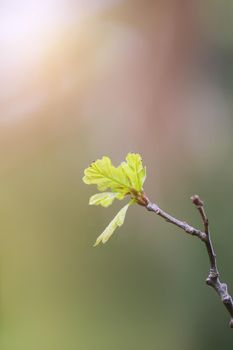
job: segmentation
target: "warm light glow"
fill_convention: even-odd
[[[62,37],[63,33],[73,27],[78,31],[80,26],[82,26],[84,18],[89,16],[115,0],[93,0],[85,1],[43,0],[37,1],[25,0],[18,2],[15,0],[6,1],[1,3],[0,20],[0,38],[1,46],[0,69],[1,99],[3,102],[0,112],[0,121],[6,121],[27,116],[31,110],[36,108],[47,99],[45,86],[48,87],[46,79],[51,79],[49,70],[46,77],[44,72],[46,68],[47,63],[53,66],[51,59],[51,52],[58,57],[57,53],[53,51],[58,42],[62,44]],[[61,56],[66,55],[65,49],[61,49]]]
[[[29,74],[33,73],[33,69],[41,59],[48,45],[52,35],[59,26],[64,21],[65,17],[62,13],[62,7],[50,0],[51,1],[33,1],[6,3],[3,7],[0,14],[0,37],[2,48],[2,53],[0,62],[4,84],[4,93],[5,97],[19,88],[17,87],[30,78]]]

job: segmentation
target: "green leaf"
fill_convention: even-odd
[[[142,160],[140,154],[128,153],[126,160],[117,167],[114,167],[109,157],[105,156],[95,161],[85,170],[83,179],[84,183],[97,185],[98,190],[102,192],[94,195],[90,198],[89,203],[91,205],[102,205],[103,207],[107,207],[111,205],[115,199],[123,199],[126,195],[130,195],[131,200],[127,205],[123,207],[102,233],[96,240],[95,246],[101,242],[106,243],[117,227],[119,227],[123,224],[128,207],[135,202],[142,205],[146,205],[147,199],[143,190],[143,186],[146,176],[146,169],[142,164]],[[104,192],[109,188],[110,192]]]
[[[117,168],[112,165],[111,160],[105,156],[101,159],[99,159],[92,163],[91,166],[84,171],[85,177],[84,175],[83,181],[87,184],[96,184],[98,189],[101,191],[104,191],[109,188],[113,192],[123,193],[125,194],[129,191],[130,185],[129,181],[124,173],[122,168],[120,167]]]
[[[121,226],[123,225],[128,208],[132,203],[132,201],[131,200],[128,204],[123,207],[109,224],[103,232],[97,239],[94,245],[95,246],[97,246],[100,242],[105,243],[107,242],[112,235],[116,229],[116,228]]]
[[[107,207],[111,205],[113,202],[115,198],[120,199],[120,200],[124,198],[124,197],[125,196],[120,193],[106,192],[102,192],[104,193],[99,193],[92,196],[91,197],[89,201],[89,204],[92,205],[102,205],[103,207]]]
[[[130,179],[131,187],[137,191],[139,192],[142,191],[144,182],[146,177],[146,168],[144,168],[143,169],[141,156],[139,154],[129,153],[126,157],[126,162],[121,163],[121,166],[129,179]]]
[[[85,184],[96,184],[99,191],[104,191],[108,189],[115,193],[119,193],[124,196],[136,192],[142,191],[142,187],[145,180],[146,174],[146,169],[142,165],[141,157],[139,154],[129,153],[126,158],[126,162],[121,163],[117,168],[113,166],[110,159],[105,156],[101,159],[99,159],[92,163],[91,166],[86,169],[85,168],[83,180]]]

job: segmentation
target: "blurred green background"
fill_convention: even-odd
[[[2,350],[81,350],[177,349],[219,350],[232,349],[233,334],[228,325],[229,317],[214,291],[206,287],[204,282],[208,272],[208,260],[204,247],[197,239],[190,237],[139,206],[130,208],[125,223],[105,246],[92,247],[95,240],[120,207],[120,202],[107,209],[87,206],[89,197],[96,190],[82,183],[83,170],[95,159],[108,154],[116,165],[130,152],[140,152],[149,173],[144,188],[149,197],[170,213],[201,228],[200,219],[189,198],[196,192],[205,200],[222,279],[227,281],[233,293],[232,256],[233,133],[233,44],[232,35],[233,3],[229,1],[140,0],[28,1],[2,0],[0,7],[0,87],[0,200],[1,226],[0,259],[0,341]]]

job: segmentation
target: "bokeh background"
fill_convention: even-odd
[[[233,29],[233,2],[226,0],[152,0],[49,0],[31,1],[1,0],[0,7],[0,213],[1,220],[0,259],[0,341],[2,350],[123,350],[159,349],[219,350],[232,349],[233,331],[228,327],[229,317],[214,291],[206,287],[204,282],[208,272],[208,260],[203,244],[138,206],[130,208],[124,226],[117,231],[106,246],[92,247],[93,242],[123,203],[116,203],[108,209],[88,206],[88,199],[96,190],[82,183],[83,170],[95,159],[108,154],[117,165],[129,151],[141,153],[148,170],[145,190],[150,198],[172,214],[197,226],[201,226],[200,219],[189,198],[196,192],[205,200],[222,278],[228,282],[233,293],[232,215],[233,175],[232,155],[233,151]]]

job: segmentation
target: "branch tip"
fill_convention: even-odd
[[[195,194],[196,195],[191,196],[191,199],[194,205],[198,208],[202,207],[204,206],[204,202],[201,200],[199,196]]]

